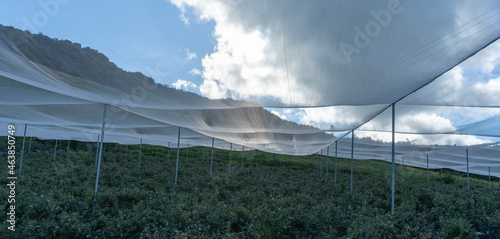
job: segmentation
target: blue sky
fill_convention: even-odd
[[[67,1],[43,0],[38,2],[32,1],[0,1],[0,24],[12,26],[20,29],[39,32],[52,38],[65,39],[93,48],[106,55],[109,59],[120,67],[128,71],[138,71],[154,77],[157,82],[171,86],[179,79],[190,81],[199,86],[202,81],[201,76],[188,73],[194,68],[202,70],[201,60],[204,56],[213,52],[216,42],[212,35],[215,22],[191,20],[188,25],[180,19],[180,13],[178,8],[167,1],[148,1],[147,5],[140,1]],[[188,89],[200,93],[197,88]],[[187,53],[191,54],[190,60]]]

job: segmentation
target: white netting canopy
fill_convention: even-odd
[[[181,146],[210,146],[213,137],[217,148],[240,150],[256,149],[268,152],[292,155],[308,155],[329,147],[329,156],[334,155],[333,145],[337,142],[339,156],[350,157],[351,140],[349,132],[355,130],[354,157],[360,159],[385,159],[391,157],[392,116],[390,106],[395,103],[397,162],[425,168],[428,155],[430,168],[449,168],[465,172],[465,149],[469,148],[470,172],[500,177],[500,8],[499,1],[402,1],[392,0],[370,1],[226,0],[179,0],[132,3],[108,3],[46,0],[37,4],[1,2],[0,26],[0,123],[5,124],[28,125],[27,135],[47,139],[63,139],[96,141],[101,129],[104,105],[108,106],[104,141],[128,144],[146,143],[156,145],[176,144],[178,130],[181,126]],[[125,71],[141,71],[146,75]]]

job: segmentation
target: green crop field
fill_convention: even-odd
[[[124,145],[107,144],[103,155],[97,200],[93,201],[96,176],[95,157],[95,144],[71,141],[70,152],[65,152],[68,141],[63,141],[54,160],[53,141],[34,140],[29,153],[24,154],[22,174],[17,182],[16,195],[16,232],[7,231],[8,222],[2,220],[0,237],[5,238],[456,238],[498,238],[500,234],[500,190],[497,177],[493,180],[492,191],[489,190],[488,177],[473,175],[470,191],[463,173],[444,170],[442,182],[438,171],[432,171],[428,186],[426,170],[406,167],[403,181],[401,165],[396,167],[396,206],[394,216],[390,212],[390,165],[381,161],[354,161],[354,191],[350,193],[350,159],[338,159],[336,184],[333,158],[328,159],[329,175],[325,175],[326,160],[322,165],[322,172],[316,169],[314,156],[296,157],[269,154],[260,152],[245,152],[243,169],[241,162],[242,152],[233,152],[231,170],[229,172],[229,151],[215,150],[213,172],[210,177],[210,150],[199,147],[190,148],[188,160],[186,149],[180,149],[178,185],[174,185],[176,149],[170,150],[170,158],[166,147],[143,145],[139,169],[139,145],[129,146],[126,156]],[[3,205],[1,214],[6,215],[8,190],[5,185],[0,193]],[[5,175],[0,181],[3,186],[8,183]],[[2,159],[6,159],[6,153],[2,152]]]

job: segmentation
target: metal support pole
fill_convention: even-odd
[[[252,153],[250,159],[250,163],[249,167],[251,167],[252,159],[254,156],[255,150],[252,150]]]
[[[470,188],[469,173],[469,163],[468,152],[468,148],[466,148],[466,153],[467,169],[467,184],[469,190]]]
[[[322,170],[323,156],[323,148],[320,153],[320,176],[322,176]]]
[[[428,153],[427,155],[427,180],[429,186],[429,162]]]
[[[351,131],[351,137],[352,135],[351,144],[351,186],[350,188],[352,194],[353,188],[353,160],[354,144],[354,131],[355,130]]]
[[[381,162],[379,164],[380,167],[378,168],[381,170],[379,170],[382,175],[382,166],[383,166]]]
[[[177,154],[176,164],[175,181],[175,185],[177,185],[178,171],[179,159],[179,155],[180,139],[180,129],[181,129],[179,126],[178,131],[178,137]]]
[[[56,139],[55,145],[54,156],[54,161],[56,158],[57,146],[58,140]]]
[[[24,151],[25,145],[25,141],[27,128],[27,124],[25,124],[24,133],[22,148],[21,153],[21,157],[19,169],[19,175],[21,174],[22,164]]]
[[[189,151],[189,144],[187,144],[187,148],[185,149],[187,149],[186,162],[188,161]]]
[[[105,123],[107,107],[107,104],[105,104],[104,107],[103,118],[101,132],[99,152],[99,156],[97,168],[97,172],[96,179],[94,201],[96,200],[98,188],[98,184],[99,178],[100,168],[102,156],[102,147],[104,135],[105,127]]]
[[[316,152],[315,157],[316,171],[319,171],[319,160],[318,153],[320,152]]]
[[[68,140],[67,152],[69,153],[70,144],[70,140]]]
[[[230,158],[229,167],[229,171],[231,171],[231,167],[232,153],[232,143],[230,143]]]
[[[202,150],[202,161],[204,161],[204,157],[205,155],[204,152],[205,148],[203,145]]]
[[[32,137],[30,137],[29,147],[28,152],[29,153],[30,153],[31,147]]]
[[[212,146],[211,157],[210,172],[210,176],[212,175],[213,161],[214,145],[214,138],[212,138]]]
[[[334,172],[335,178],[335,185],[337,182],[337,147],[338,141],[335,141],[335,174]]]
[[[95,167],[97,167],[98,158],[99,150],[100,134],[98,134],[98,137],[96,147],[96,154],[95,163]]]
[[[317,171],[317,156],[315,152],[314,157],[313,159],[314,161],[313,165],[314,163],[314,170]]]
[[[140,140],[140,145],[139,160],[139,168],[140,170],[140,165],[142,153],[142,137]]]
[[[329,154],[329,146],[327,146],[326,162],[326,175],[324,176],[328,177],[328,168]]]
[[[242,163],[241,168],[243,169],[244,155],[244,147],[243,145],[242,152]]]
[[[403,181],[405,178],[405,164],[404,157],[402,158],[403,160]]]
[[[489,189],[491,192],[491,177],[490,166],[488,166],[489,180]]]
[[[170,142],[168,142],[167,155],[167,162],[168,162],[170,155]]]
[[[392,170],[391,189],[391,214],[394,214],[395,193],[395,105],[393,102],[392,107]]]
[[[255,166],[256,168],[258,165],[258,153],[255,158],[256,159]]]
[[[126,157],[128,157],[128,145],[126,145]]]
[[[440,178],[441,184],[443,180],[442,179],[442,168],[440,168]]]

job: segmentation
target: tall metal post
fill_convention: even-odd
[[[326,162],[326,175],[324,176],[328,177],[328,168],[329,154],[329,146],[327,146]]]
[[[429,186],[429,162],[428,153],[427,155],[427,182]]]
[[[250,159],[250,163],[249,167],[251,167],[252,162],[252,158],[253,158],[255,153],[255,149],[253,149],[252,152]]]
[[[441,184],[443,180],[442,179],[442,168],[440,168],[440,178]]]
[[[185,149],[187,149],[186,162],[188,161],[189,149],[189,144],[187,144],[187,148]]]
[[[229,167],[229,171],[231,171],[231,167],[232,153],[232,143],[230,143],[230,156],[229,154],[230,158]]]
[[[392,169],[391,188],[391,214],[394,214],[395,191],[395,105],[393,102],[392,107]]]
[[[205,155],[204,152],[205,148],[203,145],[202,150],[202,161],[204,161],[204,157]]]
[[[29,147],[28,152],[29,153],[30,153],[31,147],[32,137],[30,137]]]
[[[140,140],[140,145],[139,160],[139,167],[140,169],[140,165],[142,153],[142,137]]]
[[[67,152],[69,153],[70,144],[70,140],[68,140]]]
[[[19,175],[21,174],[22,166],[23,157],[25,145],[25,141],[27,128],[27,124],[25,124],[24,133],[22,148],[21,153],[21,157],[19,171]]]
[[[128,143],[126,146],[126,157],[128,157]]]
[[[214,146],[214,138],[212,138],[212,146],[211,157],[210,172],[210,177],[212,174],[213,162]]]
[[[255,167],[259,166],[258,165],[258,153],[255,158],[256,159],[255,163]]]
[[[170,142],[168,142],[167,155],[167,162],[168,162],[170,155]]]
[[[242,163],[241,168],[243,169],[244,155],[244,147],[243,145],[242,152]]]
[[[176,164],[175,181],[175,185],[177,185],[178,172],[179,160],[179,155],[180,139],[180,129],[181,129],[179,125],[178,130],[178,137],[177,154]]]
[[[315,152],[314,157],[314,168],[316,172],[318,168],[317,163],[317,155]]]
[[[96,169],[97,167],[98,157],[99,151],[100,135],[99,133],[98,136],[96,147],[96,153],[95,164]]]
[[[466,148],[466,153],[467,169],[467,183],[468,189],[470,189],[469,174],[469,161],[468,152],[468,148]]]
[[[323,148],[320,152],[320,176],[322,176],[322,170],[323,156]]]
[[[354,144],[354,131],[355,130],[351,131],[351,137],[352,135],[351,144],[351,186],[350,188],[352,194],[353,188],[353,160]]]
[[[402,157],[403,163],[403,181],[405,178],[405,164],[404,157]]]
[[[490,166],[488,166],[489,178],[489,189],[491,192],[491,179]]]
[[[102,157],[102,149],[105,127],[106,114],[107,108],[107,104],[104,104],[104,108],[102,125],[101,132],[99,152],[99,156],[98,160],[97,171],[96,179],[94,200],[96,200],[98,189],[98,185],[100,170],[101,161]]]
[[[387,172],[388,174],[387,170],[388,172],[387,167],[386,161],[387,162],[388,161],[386,157],[384,160],[385,177],[387,177]]]
[[[337,184],[337,147],[338,141],[335,141],[335,174],[334,172],[335,178],[335,184]]]
[[[56,159],[56,155],[57,149],[58,140],[56,138],[54,153],[54,161]]]

